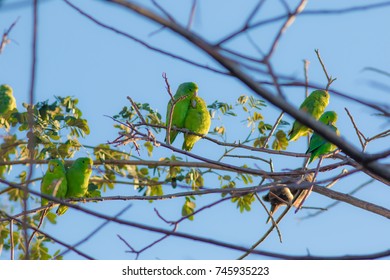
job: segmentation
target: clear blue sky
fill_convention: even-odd
[[[39,7],[37,79],[35,101],[52,100],[54,95],[73,95],[79,99],[79,106],[90,125],[91,134],[81,142],[90,146],[116,138],[113,122],[103,115],[115,115],[127,102],[126,95],[138,102],[147,102],[164,116],[168,99],[161,74],[165,71],[174,90],[182,82],[193,81],[199,84],[199,94],[209,103],[218,100],[232,103],[242,94],[252,94],[250,90],[236,80],[198,68],[153,52],[130,40],[98,26],[79,14],[61,1],[46,0]],[[306,15],[299,17],[282,38],[272,60],[277,73],[303,78],[303,58],[310,61],[309,80],[326,86],[325,78],[313,49],[319,49],[330,74],[337,78],[332,87],[358,98],[389,104],[389,92],[371,85],[372,80],[389,85],[389,78],[363,69],[370,66],[390,72],[390,37],[388,33],[390,7],[339,15]],[[301,211],[297,214],[289,213],[280,226],[284,242],[280,244],[275,231],[258,249],[294,255],[312,254],[321,255],[364,254],[389,249],[390,222],[384,218],[343,203],[312,219],[299,220],[311,211]],[[15,1],[5,0],[0,7],[0,30],[8,28],[16,18],[21,17],[9,36],[12,40],[0,57],[0,84],[6,83],[12,85],[19,108],[28,98],[31,58],[32,7],[27,5],[20,8],[13,8]],[[269,228],[265,225],[266,215],[259,203],[254,203],[252,211],[241,214],[231,202],[225,202],[198,215],[193,222],[185,221],[179,225],[179,231],[249,247]],[[150,36],[159,27],[124,10],[98,1],[72,1],[101,21],[140,38],[154,46],[181,54],[201,63],[216,66],[207,56],[166,30]],[[257,1],[200,1],[193,25],[194,30],[210,41],[215,41],[240,27]],[[160,235],[111,223],[79,249],[98,259],[132,259],[133,255],[125,253],[126,247],[118,238],[117,233],[138,249],[150,243]],[[172,237],[141,254],[140,259],[233,259],[239,256],[239,252]],[[328,109],[337,111],[339,115],[338,126],[344,138],[359,147],[359,142],[344,108],[348,107],[362,131],[369,137],[386,129],[386,123],[373,116],[372,111],[363,106],[332,95]],[[46,224],[44,230],[71,244],[76,243],[104,221],[70,210],[67,214],[58,218],[58,225]],[[159,227],[169,228],[154,214],[154,207],[168,220],[178,220],[183,199],[154,202],[136,202],[121,218]],[[356,193],[356,197],[389,208],[390,188],[377,182]],[[242,114],[239,118],[224,117],[221,122],[227,127],[227,141],[232,142],[246,137]],[[279,21],[251,33],[253,40],[266,52],[280,25]],[[367,4],[367,1],[324,1],[309,1],[306,10],[336,9]],[[182,24],[186,24],[192,1],[170,1],[163,6]],[[107,202],[82,205],[98,212],[114,215],[131,202]],[[217,160],[223,152],[223,148],[201,140],[194,148],[194,153]],[[366,175],[353,175],[339,182],[333,189],[347,193],[369,179]],[[269,1],[257,16],[255,20],[265,19],[285,12],[280,1]],[[302,159],[283,159],[274,157],[276,171],[301,167]],[[242,52],[257,54],[244,35],[229,45]],[[305,95],[302,89],[286,89],[287,99],[298,107]],[[308,206],[325,207],[334,201],[314,193],[307,201]],[[114,190],[103,195],[133,195],[137,193],[132,187],[118,185]],[[280,112],[270,105],[261,112],[269,123],[273,123]],[[377,152],[389,147],[388,139],[367,145],[368,152]],[[196,201],[199,208],[218,199],[218,195],[198,197]],[[288,151],[302,152],[306,150],[306,141],[289,144]],[[171,151],[161,149],[154,154],[153,159],[172,155]],[[206,187],[213,188],[220,186],[215,179],[206,180]],[[78,255],[69,252],[65,259],[80,259]],[[43,169],[37,168],[34,175],[41,176]],[[88,154],[89,150],[82,150],[77,156]],[[147,150],[141,150],[141,156],[147,158]],[[213,127],[222,123],[217,120],[213,120]],[[239,166],[245,162],[230,160]],[[285,120],[292,122],[291,117],[285,115]],[[130,146],[125,146],[123,150],[130,152]],[[53,245],[52,252],[61,246]],[[39,183],[32,188],[39,191]],[[181,137],[175,145],[181,146]],[[247,162],[252,168],[256,162]],[[335,162],[329,158],[325,163]],[[9,258],[3,254],[0,259]],[[3,196],[0,202],[6,203]]]

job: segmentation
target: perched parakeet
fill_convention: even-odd
[[[305,152],[311,154],[309,161],[310,163],[317,158],[323,155],[327,154],[336,150],[337,146],[328,141],[321,136],[315,133],[311,136],[308,150]],[[323,123],[333,130],[337,135],[341,135],[339,131],[335,125],[338,117],[336,112],[332,111],[327,111],[320,117],[319,121]]]
[[[200,134],[205,135],[208,133],[210,126],[211,122],[211,118],[209,113],[205,101],[201,97],[197,96],[190,99],[190,105],[185,120],[184,127],[190,131]],[[188,151],[192,149],[194,145],[201,137],[196,135],[189,134],[185,134],[182,149]]]
[[[324,90],[315,90],[307,97],[301,105],[299,109],[309,114],[314,118],[318,120],[323,113],[325,109],[329,102],[329,98],[330,96],[328,92]],[[295,141],[302,136],[308,135],[311,131],[311,129],[305,126],[297,121],[294,121],[292,128],[289,133],[289,141]]]
[[[185,120],[190,104],[191,98],[197,95],[198,88],[197,84],[191,82],[187,82],[181,84],[178,88],[174,97],[175,100],[183,96],[187,96],[187,97],[176,103],[173,110],[172,117],[171,128],[175,126],[177,128],[183,128]],[[172,106],[172,100],[169,100],[167,107],[167,114],[166,123],[168,126],[168,123]],[[170,135],[170,143],[173,143],[179,131],[171,130]]]
[[[16,101],[13,95],[13,91],[11,87],[8,85],[1,85],[0,88],[0,118],[7,118],[12,111],[16,108]]]
[[[41,193],[52,196],[58,198],[65,198],[67,190],[67,182],[65,169],[63,164],[61,160],[57,159],[51,159],[48,164],[48,168],[42,179],[41,184]],[[48,204],[48,200],[44,198],[41,198],[41,205],[43,206]]]
[[[65,198],[80,198],[85,196],[88,189],[89,181],[92,172],[93,160],[87,157],[83,157],[75,160],[71,166],[66,172],[66,176],[68,185],[67,192]],[[57,209],[57,214],[60,215],[64,214],[69,207],[62,205]]]
[[[298,207],[308,191],[307,189],[291,189],[287,187],[283,187],[281,188],[271,189],[267,194],[263,196],[263,201],[270,202],[271,206],[269,211],[272,216],[278,210],[280,206],[291,205],[295,207]],[[307,173],[302,180],[302,176],[282,177],[280,181],[286,184],[299,184],[302,182],[312,182],[314,177],[314,173]],[[269,216],[266,222],[267,223],[272,219]],[[293,200],[296,195],[297,197],[293,203]]]

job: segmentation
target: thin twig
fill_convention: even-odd
[[[218,70],[218,69],[210,67],[206,65],[203,65],[195,61],[190,60],[186,58],[153,46],[140,39],[136,38],[136,37],[103,23],[85,12],[67,0],[62,0],[72,8],[79,12],[79,13],[98,25],[99,26],[112,31],[133,41],[140,44],[148,49],[178,60],[182,61],[191,65],[212,71],[213,72],[221,74],[230,76],[230,74],[226,72]]]
[[[35,151],[34,149],[35,145],[34,129],[33,131],[34,121],[33,109],[35,90],[36,75],[37,63],[36,65],[37,57],[37,46],[38,24],[38,0],[34,0],[33,5],[33,19],[32,30],[32,40],[31,51],[32,55],[31,64],[31,74],[30,78],[29,99],[29,105],[27,111],[28,127],[29,129],[28,136],[29,134],[27,147],[29,156],[28,158],[30,162],[28,170],[27,181],[31,181],[34,172],[34,168],[33,164]],[[26,251],[24,256],[27,261],[30,257],[28,239],[29,241],[28,230],[28,219],[26,214],[22,220],[23,233]],[[26,184],[24,188],[23,197],[23,209],[26,213],[28,209],[29,188],[29,184]]]
[[[267,55],[266,54],[265,60],[268,61],[276,49],[276,48],[281,37],[286,31],[293,23],[298,15],[303,12],[304,9],[308,1],[309,0],[301,0],[297,7],[296,8],[293,12],[288,14],[288,18],[287,19],[282,26],[282,27],[279,31],[274,40]]]
[[[170,85],[168,79],[167,75],[164,71],[162,74],[162,76],[164,80],[166,85],[166,89],[173,103],[174,99],[173,94],[172,94]]]
[[[357,192],[375,181],[374,179],[371,179],[366,182],[365,182],[347,194],[348,195],[352,196],[353,195]],[[324,211],[317,211],[317,212],[310,214],[299,219],[302,220],[312,218],[321,214]],[[342,202],[337,200],[325,207],[323,207],[327,210],[328,210],[334,207],[340,203]]]
[[[28,223],[28,228],[34,231],[36,231],[40,234],[41,234],[47,238],[67,248],[70,248],[71,246],[64,242],[45,232],[44,232],[36,227],[29,224]],[[14,216],[12,216],[1,210],[0,210],[7,218],[7,219],[15,221],[23,226],[24,223],[25,222],[19,219]],[[95,259],[90,256],[79,250],[73,248],[71,250],[87,259],[91,260]]]
[[[154,210],[157,216],[163,221],[167,224],[172,226],[174,227],[171,232],[173,233],[176,232],[179,224],[180,223],[186,219],[191,216],[193,216],[204,210],[212,207],[220,203],[229,199],[231,199],[231,197],[225,197],[201,208],[193,212],[193,213],[183,217],[176,221],[169,221],[162,216],[156,208],[154,208]],[[129,243],[125,241],[122,237],[118,236],[130,249],[131,250],[126,252],[137,254],[136,255],[136,259],[138,259],[139,255],[148,249],[149,249],[162,241],[172,235],[168,233],[139,250],[135,250]]]
[[[309,80],[308,71],[310,62],[309,61],[305,59],[304,61],[303,59],[304,64],[304,68],[305,86],[305,98],[307,98],[309,94],[309,87],[308,89]],[[306,138],[307,140],[307,147],[309,147],[310,141],[310,135],[308,134]]]
[[[127,96],[127,99],[131,102],[132,106],[136,112],[138,116],[143,124],[146,124],[146,122],[138,108],[138,107],[135,103],[131,98],[130,96]]]
[[[87,241],[103,228],[110,223],[110,220],[106,220],[99,226],[89,234],[85,237],[75,244],[71,246],[66,250],[59,255],[63,256],[74,249]],[[118,218],[119,217],[129,209],[132,207],[132,204],[129,204],[120,211],[114,216],[114,218]]]
[[[259,0],[255,7],[252,10],[250,14],[245,22],[244,27],[247,27],[258,12],[263,4],[265,3],[265,0]]]
[[[315,52],[322,67],[325,75],[326,75],[327,81],[326,91],[328,91],[328,90],[330,86],[337,78],[332,78],[332,76],[329,76],[329,75],[326,68],[324,63],[321,57],[318,49],[316,49]]]
[[[245,158],[259,160],[264,162],[270,164],[270,161],[260,157],[249,155],[234,155],[224,154],[224,157],[241,158]]]
[[[165,9],[155,0],[152,0],[153,5],[155,5],[167,18],[173,22],[176,22],[173,16]]]
[[[0,43],[0,53],[1,55],[4,50],[5,46],[9,44],[12,41],[9,39],[9,35],[11,31],[14,27],[18,21],[20,17],[18,17],[10,26],[7,30],[3,33],[2,40]]]
[[[13,229],[13,219],[10,219],[10,259],[13,260],[14,260],[14,243],[13,232],[14,234]]]
[[[289,204],[287,207],[278,218],[271,226],[265,234],[256,242],[243,254],[236,259],[241,260],[247,257],[248,255],[253,253],[258,245],[260,245],[269,235],[272,232],[276,225],[278,225],[280,222],[288,212],[290,210],[291,206]]]
[[[303,198],[298,206],[295,211],[296,214],[301,208],[302,208],[303,204],[312,191],[314,186],[314,184],[318,175],[319,170],[323,159],[323,156],[320,156],[319,161],[317,167],[315,171],[315,173],[311,182],[311,185],[307,192],[305,194]]]
[[[39,223],[37,227],[39,230],[41,226],[45,217],[47,212],[48,212],[49,208],[46,208],[42,213],[41,211],[41,215]],[[30,237],[27,243],[28,248],[29,247],[34,236],[37,232],[38,231],[33,231],[33,232]]]
[[[197,4],[197,0],[193,0],[192,2],[191,11],[190,9],[190,14],[187,26],[187,29],[190,30],[193,23],[196,10]]]
[[[284,115],[284,112],[281,112],[281,113],[275,122],[275,123],[272,128],[269,134],[265,140],[263,145],[262,146],[263,148],[267,148],[266,147],[270,139],[274,133],[279,124],[282,119]]]
[[[276,222],[275,221],[273,216],[268,209],[257,193],[254,193],[255,196],[259,202],[265,210],[268,216],[272,222],[272,223],[275,227],[277,231],[277,235],[278,233],[280,243],[282,243],[282,235],[280,230]]]
[[[360,142],[363,152],[365,149],[365,145],[362,139],[362,136],[366,142],[366,137],[364,135],[358,128],[354,120],[354,119],[348,109],[346,107],[344,108],[348,115],[354,128]]]

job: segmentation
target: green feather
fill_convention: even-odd
[[[311,154],[309,161],[309,163],[321,156],[327,154],[336,150],[337,146],[328,141],[318,134],[314,133],[310,139],[309,149],[305,152]],[[319,121],[326,125],[338,135],[340,135],[339,131],[335,125],[338,117],[334,111],[327,111],[320,117]]]
[[[55,197],[61,199],[65,197],[67,190],[67,182],[64,165],[61,160],[57,159],[51,159],[48,164],[48,168],[42,179],[41,184],[41,193]],[[44,198],[41,198],[41,205],[43,206],[48,204],[48,200]]]
[[[13,95],[13,91],[11,87],[8,85],[1,85],[0,88],[0,128],[4,126],[8,129],[9,128],[8,119],[13,111],[16,109],[16,101]]]
[[[66,198],[81,198],[85,196],[88,190],[89,181],[90,175],[91,177],[93,163],[92,159],[86,157],[78,158],[66,172],[66,176],[68,184],[68,190],[67,188]],[[57,209],[57,214],[60,215],[64,214],[69,207],[62,205]]]
[[[211,122],[211,118],[209,113],[205,101],[201,98],[197,96],[191,98],[190,105],[185,119],[184,128],[188,129],[188,130],[199,134],[206,135],[209,131],[210,126]],[[185,134],[182,149],[188,151],[192,149],[194,145],[201,137],[196,135],[189,134]]]
[[[328,92],[323,90],[315,90],[307,97],[301,105],[299,109],[305,112],[310,115],[317,120],[323,113],[325,109],[329,102],[329,97],[330,97]],[[288,135],[289,135],[289,141],[295,141],[302,136],[308,135],[311,131],[311,129],[298,122],[299,121],[294,121],[292,128]]]
[[[182,83],[178,88],[174,97],[174,101],[183,96],[188,96],[176,103],[173,110],[172,117],[171,128],[175,127],[178,128],[183,128],[188,109],[190,105],[190,101],[191,97],[196,96],[198,88],[197,84],[190,82]],[[169,118],[172,107],[172,100],[169,100],[167,107],[167,111],[166,124],[168,125]],[[171,129],[170,136],[170,143],[173,143],[178,133],[177,131]]]

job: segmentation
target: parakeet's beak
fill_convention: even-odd
[[[194,95],[195,97],[198,96],[198,89],[196,89]]]
[[[191,102],[191,106],[194,108],[196,108],[197,103],[195,99],[192,99]]]
[[[55,168],[53,164],[50,164],[49,166],[49,170],[50,172],[54,172],[54,168]]]

